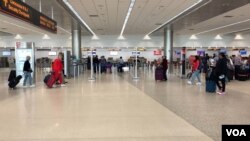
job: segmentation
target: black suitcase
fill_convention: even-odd
[[[8,82],[10,83],[8,84],[10,88],[15,88],[18,84],[22,78],[22,76],[20,75],[18,76],[14,79]]]
[[[12,81],[13,80],[16,78],[16,70],[11,70],[9,76],[8,81]]]

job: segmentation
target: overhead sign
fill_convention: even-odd
[[[154,55],[162,55],[162,50],[161,50],[157,49],[159,50],[154,50]]]
[[[57,25],[56,21],[55,21],[31,7],[20,0],[0,0],[0,12],[4,13],[22,20],[37,26],[51,32],[56,33],[57,31]]]
[[[247,50],[241,50],[239,51],[240,55],[247,55]]]

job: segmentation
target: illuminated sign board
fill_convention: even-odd
[[[51,32],[56,33],[57,31],[57,25],[56,21],[55,21],[31,7],[20,0],[0,0],[0,12],[4,13],[22,20],[37,26]]]

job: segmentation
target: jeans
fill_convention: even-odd
[[[194,71],[191,77],[191,82],[194,83],[195,77],[198,79],[198,82],[201,82],[200,77],[200,70],[195,70],[197,71]]]
[[[30,86],[31,84],[32,86],[32,81],[31,72],[24,71],[24,79],[23,86],[26,86],[27,79],[28,81]]]

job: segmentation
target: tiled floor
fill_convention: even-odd
[[[249,91],[250,81],[246,81],[242,82],[238,81],[234,81],[230,82],[227,86],[227,95],[223,96],[218,95],[211,93],[206,93],[205,90],[204,81],[202,86],[191,86],[186,84],[186,80],[183,80],[175,76],[171,76],[167,82],[155,82],[154,79],[153,72],[147,72],[140,75],[140,81],[132,81],[131,75],[127,74],[125,75],[121,75],[121,77],[128,81],[142,91],[164,106],[190,123],[198,129],[202,131],[214,140],[219,141],[221,140],[221,124],[250,124],[250,98]]]
[[[211,139],[194,127],[157,102],[129,83],[116,75],[104,75],[95,82],[89,82],[86,75],[82,75],[80,79],[70,79],[67,87],[48,89],[39,81],[36,88],[9,90],[6,81],[8,74],[8,70],[1,70],[0,75],[0,88],[1,92],[0,99],[0,140],[9,141],[31,141],[35,140],[50,141],[110,141],[168,141],[210,141]]]

